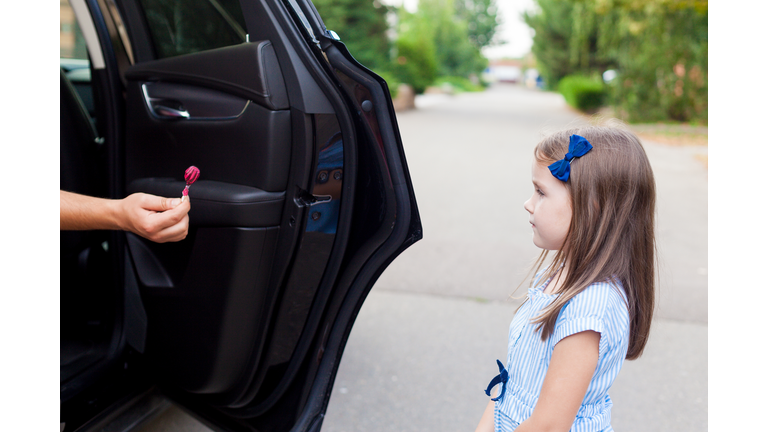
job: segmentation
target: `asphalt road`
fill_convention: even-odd
[[[543,132],[585,122],[584,118],[568,108],[560,96],[510,85],[499,85],[483,93],[427,97],[417,102],[419,109],[397,115],[424,227],[424,239],[404,252],[383,274],[362,309],[345,350],[322,431],[327,432],[377,431],[473,431],[488,400],[482,390],[498,371],[494,360],[506,356],[508,325],[520,300],[510,298],[537,255],[523,203],[532,192],[530,181],[531,151]],[[658,309],[646,353],[638,360],[626,362],[610,393],[614,403],[612,425],[619,432],[707,430],[707,170],[693,155],[706,152],[706,148],[667,146],[645,141],[645,146],[655,173],[658,192],[658,247],[660,264]],[[513,297],[524,296],[527,288],[521,287]]]
[[[342,360],[323,427],[323,432],[473,431],[488,400],[482,391],[498,370],[494,360],[506,356],[507,329],[526,287],[516,290],[538,252],[531,240],[531,233],[523,203],[531,193],[530,176],[532,149],[543,133],[587,121],[567,107],[559,95],[502,84],[483,93],[424,97],[417,100],[417,110],[397,114],[424,228],[424,239],[404,252],[382,275],[358,316]],[[650,340],[642,359],[626,362],[610,393],[614,403],[612,425],[619,432],[707,430],[707,321],[707,170],[693,155],[706,152],[706,148],[668,146],[646,141],[645,145],[655,173],[658,192],[658,247],[660,263],[658,306]],[[145,427],[142,432],[209,430],[174,407]]]

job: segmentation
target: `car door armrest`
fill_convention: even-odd
[[[192,206],[189,214],[191,226],[237,227],[268,227],[280,225],[281,215],[285,197],[285,192],[269,192],[253,187],[209,180],[199,180],[191,187],[189,194]],[[142,192],[165,197],[181,197],[181,192],[185,186],[185,182],[169,178],[143,178],[132,181],[128,186],[128,193]]]

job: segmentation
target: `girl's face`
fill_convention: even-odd
[[[562,247],[570,225],[572,215],[571,200],[564,183],[553,176],[546,165],[540,164],[534,160],[532,171],[532,180],[534,188],[534,193],[524,204],[525,210],[530,214],[529,219],[533,229],[533,242],[537,247],[548,250],[558,250]]]

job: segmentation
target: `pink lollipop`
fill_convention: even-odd
[[[186,185],[182,193],[182,202],[188,195],[188,191],[190,186],[199,178],[200,174],[200,170],[194,166],[190,166],[185,172],[185,179]]]

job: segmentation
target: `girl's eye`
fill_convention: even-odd
[[[536,193],[540,195],[541,196],[543,196],[544,195],[542,191],[538,188],[536,188]]]

